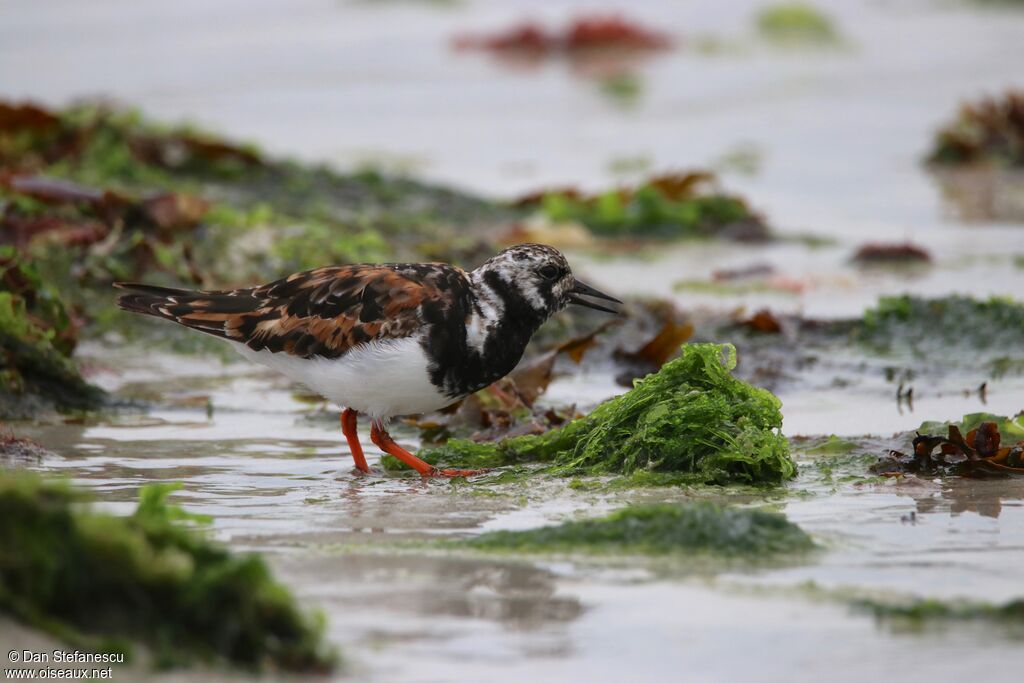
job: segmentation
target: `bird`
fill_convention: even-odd
[[[441,262],[332,265],[299,272],[262,286],[230,290],[198,291],[119,281],[113,286],[128,291],[116,300],[122,310],[169,320],[226,341],[246,358],[284,374],[342,407],[339,421],[358,472],[370,472],[357,431],[358,414],[371,418],[370,440],[380,449],[402,461],[424,477],[472,476],[484,470],[437,469],[402,447],[388,434],[387,425],[393,417],[426,413],[444,408],[504,377],[517,366],[532,336],[548,318],[571,303],[614,314],[618,311],[593,300],[623,303],[575,278],[564,255],[549,245],[525,243],[506,248],[472,271]]]

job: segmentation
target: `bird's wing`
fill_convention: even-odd
[[[421,303],[429,299],[443,299],[458,295],[466,289],[466,276],[463,270],[444,264],[386,264],[325,267],[299,273],[261,287],[224,291],[188,291],[126,283],[116,285],[132,291],[118,298],[122,309],[169,319],[202,332],[244,344],[254,350],[265,350],[306,358],[317,357],[338,358],[355,346],[375,340],[403,338],[415,334],[422,325]]]

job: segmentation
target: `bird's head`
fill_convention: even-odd
[[[622,302],[576,279],[563,255],[552,247],[540,244],[521,244],[506,249],[490,259],[473,272],[474,279],[479,279],[509,304],[513,303],[516,307],[525,306],[528,312],[544,319],[571,303],[611,313],[618,312],[590,299],[595,299],[618,303]]]

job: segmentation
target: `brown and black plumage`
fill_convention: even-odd
[[[223,291],[190,291],[132,283],[117,283],[118,287],[132,291],[118,298],[119,306],[125,310],[168,319],[193,329],[242,344],[255,351],[265,350],[305,358],[338,358],[354,347],[375,340],[407,337],[418,332],[422,324],[421,307],[425,300],[460,306],[468,297],[469,282],[466,272],[449,264],[362,264],[319,268],[294,274],[263,286]]]

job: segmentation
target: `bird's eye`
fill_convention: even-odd
[[[559,269],[553,265],[549,264],[540,268],[538,272],[544,278],[549,280],[553,280],[557,278],[559,274]]]

